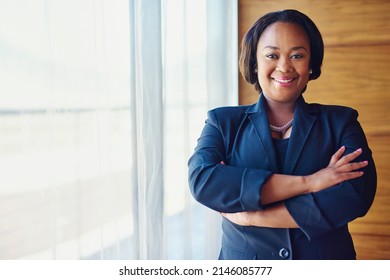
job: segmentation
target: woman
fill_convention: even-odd
[[[308,81],[320,77],[323,54],[323,43],[321,35],[314,23],[306,15],[294,10],[285,10],[267,14],[259,19],[249,30],[243,39],[240,60],[240,70],[245,80],[252,84],[260,95],[258,103],[248,106],[226,107],[211,110],[193,155],[189,161],[189,181],[191,191],[196,200],[210,208],[222,213],[223,217],[222,225],[223,233],[220,259],[355,259],[356,255],[348,227],[349,222],[366,214],[374,199],[376,188],[376,169],[364,133],[357,119],[357,111],[346,107],[306,103],[302,95],[306,89]]]

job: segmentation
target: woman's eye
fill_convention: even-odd
[[[272,59],[276,59],[279,57],[275,54],[266,54],[266,57]]]
[[[299,54],[295,54],[290,57],[293,59],[298,59],[303,58],[303,55]]]

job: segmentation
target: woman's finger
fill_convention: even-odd
[[[336,164],[336,163],[342,156],[345,151],[345,146],[341,146],[343,147],[339,148],[331,158],[329,165],[330,166],[332,166]]]
[[[338,170],[340,172],[350,172],[366,167],[368,165],[368,161],[360,161],[362,162],[358,162],[348,163],[344,165],[339,167]]]
[[[336,162],[335,166],[338,167],[342,166],[349,163],[361,155],[362,151],[361,147],[353,152],[346,155],[342,157]]]

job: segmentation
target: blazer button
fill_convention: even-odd
[[[279,252],[279,256],[284,259],[288,258],[290,254],[288,249],[284,248],[282,248]]]

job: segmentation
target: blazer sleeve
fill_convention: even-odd
[[[236,212],[256,210],[261,210],[263,207],[260,202],[260,195],[262,187],[271,174],[271,171],[230,166],[220,163],[226,161],[226,153],[225,142],[230,133],[229,131],[223,131],[214,110],[208,112],[208,118],[203,129],[194,152],[188,162],[189,174],[189,184],[192,195],[197,201],[210,208],[220,212]]]
[[[351,110],[346,124],[340,131],[340,142],[338,147],[345,146],[346,150],[345,154],[349,154],[359,148],[363,149],[362,154],[354,161],[359,161],[368,160],[368,166],[364,168],[364,175],[358,179],[349,180],[322,191],[305,195],[295,197],[285,201],[286,207],[294,219],[309,239],[319,236],[340,227],[357,218],[365,215],[372,205],[376,191],[377,178],[375,164],[364,133],[357,119],[358,114],[355,110]]]

